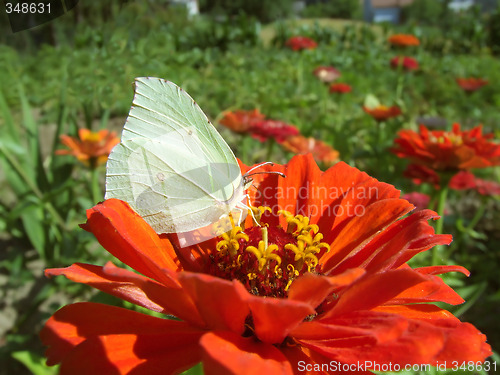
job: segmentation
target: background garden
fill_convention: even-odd
[[[449,10],[445,2],[418,0],[404,11],[404,25],[368,24],[361,21],[361,6],[355,1],[331,1],[306,7],[298,17],[290,0],[264,2],[200,0],[201,15],[189,17],[184,8],[171,6],[162,1],[116,1],[102,6],[99,2],[83,2],[62,17],[37,28],[13,34],[3,13],[0,42],[0,335],[0,374],[55,374],[55,369],[44,366],[43,349],[36,335],[47,318],[60,307],[73,301],[90,300],[135,308],[121,301],[62,278],[46,279],[42,270],[48,267],[62,267],[77,262],[100,264],[112,259],[79,224],[85,222],[85,211],[103,199],[105,165],[84,164],[74,157],[56,152],[68,148],[61,143],[60,135],[78,136],[78,129],[121,131],[132,101],[134,77],[147,76],[161,77],[180,85],[197,101],[239,158],[247,164],[265,161],[285,163],[296,153],[312,151],[323,170],[339,159],[401,189],[403,194],[424,193],[407,198],[444,213],[442,233],[453,233],[454,242],[433,260],[430,253],[417,256],[414,265],[459,264],[472,271],[469,279],[460,274],[446,275],[446,281],[468,302],[448,309],[486,334],[495,352],[500,346],[499,312],[500,222],[500,170],[496,167],[471,170],[480,180],[493,181],[485,189],[470,186],[466,189],[439,187],[420,176],[408,174],[408,161],[390,151],[401,128],[417,130],[420,123],[432,130],[452,130],[452,123],[460,123],[463,131],[482,124],[484,133],[494,133],[494,143],[500,136],[500,10],[496,3],[485,12],[478,6],[460,14]],[[266,139],[242,120],[255,115],[271,120],[275,137]],[[374,118],[373,109],[379,105],[398,108],[390,118]],[[419,43],[388,42],[396,34],[413,35]],[[280,139],[287,130],[303,138]],[[464,78],[475,78],[481,81],[459,81]],[[289,39],[298,36],[309,39]]]

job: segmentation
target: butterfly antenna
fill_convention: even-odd
[[[276,171],[263,171],[261,172],[256,172],[249,174],[245,174],[246,178],[247,177],[260,174],[276,174],[284,178],[286,178],[286,175],[284,173]]]
[[[244,175],[244,177],[249,177],[253,175],[262,174],[276,174],[281,176],[282,177],[286,178],[286,176],[284,173],[276,171],[267,171],[250,173],[253,171],[266,165],[269,165],[274,166],[274,163],[269,161],[270,162],[265,162],[255,166],[248,170]]]

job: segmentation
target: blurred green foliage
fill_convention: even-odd
[[[8,275],[2,286],[6,291],[2,298],[7,308],[18,313],[6,334],[5,344],[0,350],[0,361],[8,363],[0,374],[22,373],[22,363],[34,373],[51,374],[42,364],[41,350],[33,334],[54,309],[76,299],[104,299],[103,294],[94,294],[61,278],[49,281],[43,277],[42,269],[49,266],[64,266],[76,261],[102,263],[109,258],[90,235],[77,227],[85,220],[85,211],[97,202],[91,183],[96,176],[68,156],[55,156],[61,134],[75,135],[78,128],[120,130],[131,104],[133,78],[139,76],[157,76],[176,82],[193,96],[210,118],[217,120],[225,109],[258,109],[269,117],[295,124],[304,135],[318,138],[340,151],[342,160],[406,191],[418,190],[429,193],[429,187],[414,185],[401,175],[406,163],[387,152],[399,128],[416,128],[419,117],[438,118],[447,124],[460,121],[466,129],[483,122],[485,129],[500,136],[500,62],[489,51],[498,52],[498,12],[490,16],[473,13],[456,15],[459,24],[448,24],[447,32],[436,26],[426,27],[416,22],[397,27],[352,23],[340,29],[313,23],[282,21],[274,23],[274,41],[269,47],[260,41],[260,23],[281,17],[284,11],[266,11],[266,17],[251,9],[241,13],[227,1],[199,1],[203,9],[225,9],[228,16],[215,20],[206,15],[189,19],[185,11],[157,2],[120,1],[103,5],[87,1],[79,10],[32,31],[1,37],[0,52],[0,156],[0,229],[5,250],[0,261],[0,275]],[[498,199],[484,199],[473,193],[457,193],[450,196],[445,232],[455,234],[455,244],[446,262],[463,265],[473,271],[470,281],[453,275],[446,280],[471,301],[455,310],[485,331],[493,345],[500,345],[500,337],[496,320],[500,286],[497,274],[500,261],[497,249],[500,244]],[[258,141],[219,129],[237,155],[248,164],[266,160],[266,151]],[[399,104],[404,114],[380,127],[360,108],[367,94],[374,94],[385,105]],[[319,65],[332,65],[342,73],[339,80],[352,86],[354,91],[343,96],[329,95],[327,86],[315,78],[312,71]],[[387,37],[397,32],[408,32],[420,37],[422,46],[402,51],[391,48],[386,41]],[[400,53],[418,59],[421,68],[412,74],[389,69],[389,60]],[[320,44],[316,50],[295,52],[283,45],[293,35],[310,36]],[[484,77],[491,83],[468,96],[455,84],[455,77]],[[284,164],[292,155],[276,148],[272,160]],[[484,203],[484,217],[471,229],[470,224]],[[498,171],[485,170],[481,178],[499,180]],[[289,1],[265,2],[266,6],[286,7]],[[96,170],[102,190],[104,169]],[[419,265],[429,264],[423,253]],[[251,1],[233,3],[250,7]],[[120,306],[120,300],[105,301]]]
[[[323,18],[327,17],[330,18],[353,19],[359,19],[362,15],[362,11],[361,2],[348,0],[336,0],[332,1],[325,1],[314,3],[309,5],[303,10],[301,16],[308,18]]]
[[[243,14],[250,17],[254,17],[262,22],[269,22],[286,18],[292,15],[294,0],[275,0],[271,1],[261,0],[255,0],[251,1],[243,0],[199,0],[199,5],[202,12],[218,16],[222,15],[231,17]]]

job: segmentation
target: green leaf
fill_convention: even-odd
[[[42,259],[46,258],[45,250],[47,241],[46,234],[46,229],[43,224],[44,220],[44,211],[43,206],[39,205],[32,204],[24,208],[20,216],[25,230],[25,232],[34,248],[36,249],[39,255]]]
[[[12,352],[12,357],[24,365],[35,375],[54,375],[58,372],[58,367],[48,367],[45,363],[46,359],[39,355],[29,351],[18,351],[13,353]]]

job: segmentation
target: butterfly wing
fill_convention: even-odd
[[[223,215],[229,213],[243,198],[243,180],[235,156],[199,107],[187,93],[173,83],[157,78],[137,78],[134,101],[122,134],[122,142],[112,150],[107,164],[106,187],[106,199],[117,198],[126,201],[159,233],[188,232],[216,222]]]

